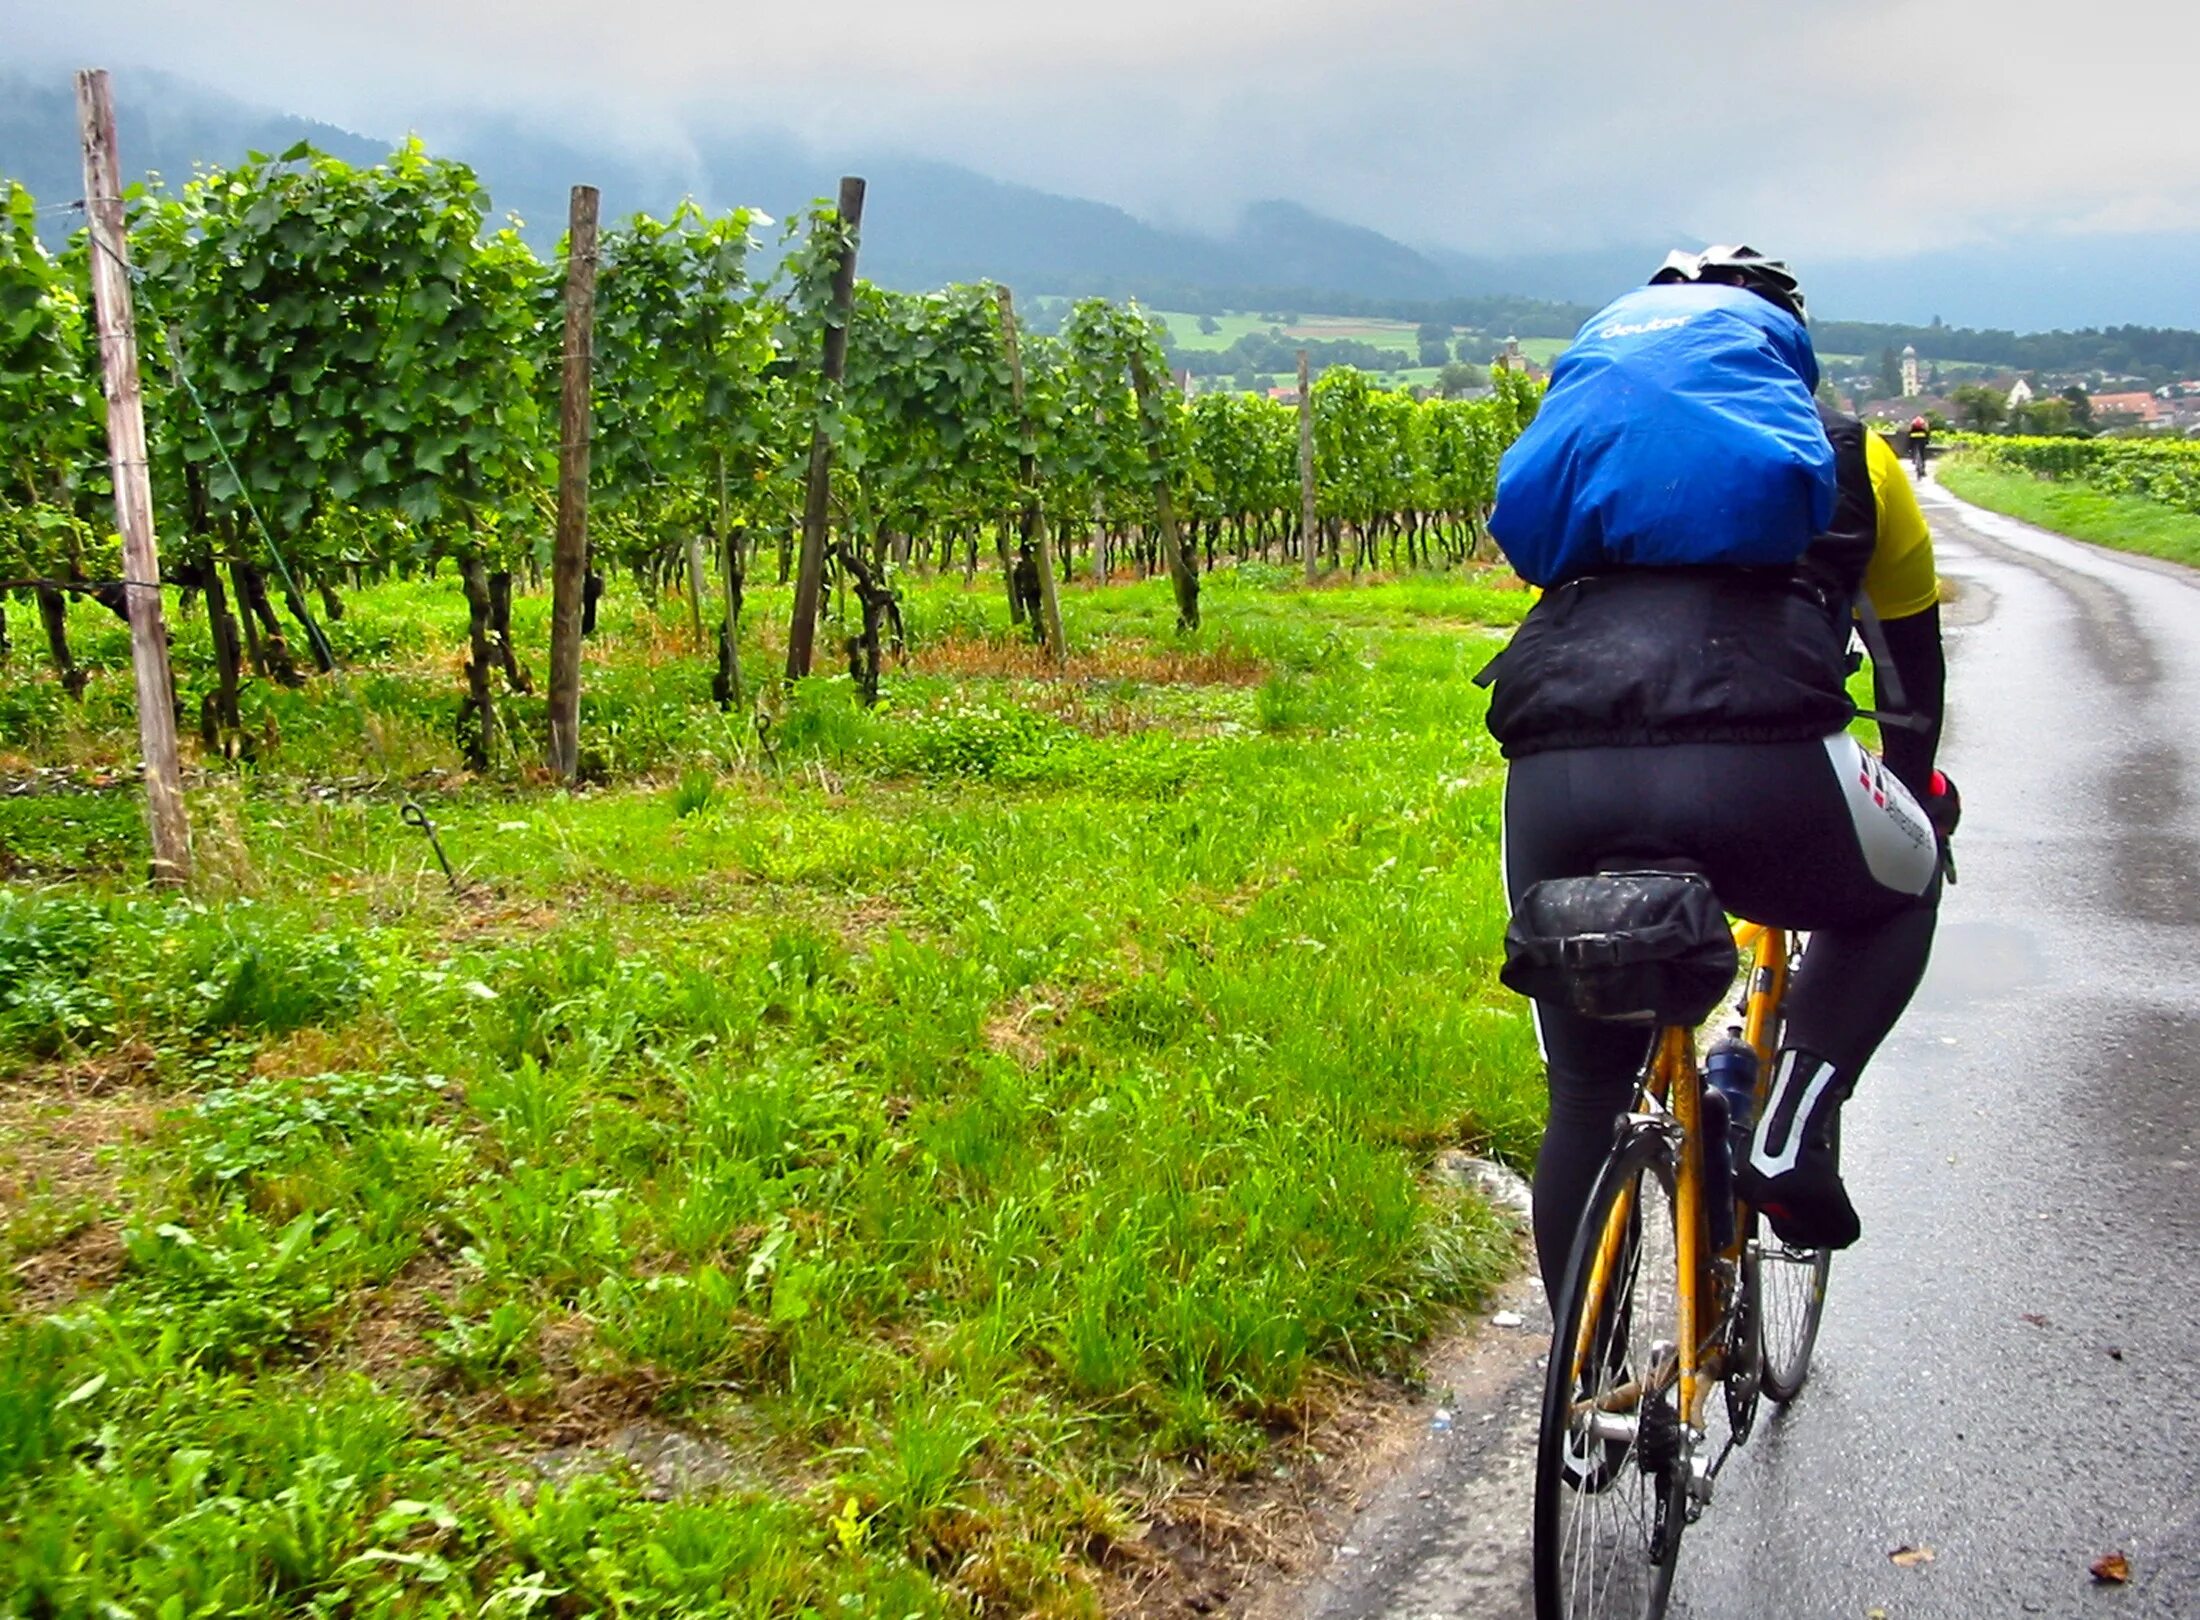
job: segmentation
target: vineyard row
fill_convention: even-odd
[[[1224,557],[1314,556],[1338,567],[1461,560],[1481,544],[1500,454],[1536,408],[1535,384],[1501,368],[1481,401],[1419,400],[1334,368],[1311,387],[1314,535],[1304,534],[1296,407],[1258,395],[1183,396],[1168,385],[1159,325],[1135,305],[1081,300],[1053,335],[1018,329],[999,288],[963,285],[917,296],[862,283],[836,304],[831,272],[856,247],[850,226],[822,203],[784,226],[768,273],[751,273],[770,221],[748,209],[635,217],[601,234],[594,254],[589,603],[615,573],[724,596],[719,698],[739,702],[738,628],[744,579],[774,548],[782,580],[791,566],[813,436],[831,445],[829,568],[864,607],[872,682],[896,567],[976,569],[990,551],[1019,622],[1034,609],[1032,532],[1042,519],[1067,567],[1171,569],[1185,622],[1197,623],[1197,572]],[[202,730],[217,744],[247,669],[296,680],[276,596],[324,669],[329,656],[314,613],[340,618],[345,585],[452,563],[474,622],[467,705],[484,759],[495,727],[493,680],[525,681],[508,639],[514,572],[540,577],[554,516],[567,266],[487,223],[487,198],[470,171],[411,144],[369,169],[301,147],[127,199],[154,496],[166,582],[205,602],[219,671]],[[120,603],[85,232],[53,255],[38,240],[36,199],[0,180],[0,583],[36,599],[59,676],[74,684],[60,593],[81,588]],[[845,376],[820,365],[829,325],[845,331]]]
[[[2094,438],[1958,435],[1955,443],[1981,461],[2039,477],[2082,483],[2107,494],[2140,496],[2182,512],[2200,514],[2200,442]]]

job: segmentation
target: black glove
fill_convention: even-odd
[[[1943,871],[1948,883],[1956,882],[1956,873],[1952,850],[1952,837],[1961,819],[1961,798],[1954,782],[1943,771],[1935,770],[1930,779],[1929,790],[1921,805],[1939,841]]]

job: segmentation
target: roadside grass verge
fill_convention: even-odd
[[[1949,491],[1978,505],[2082,541],[2200,567],[2200,516],[2180,512],[2143,497],[2107,494],[2080,484],[2039,478],[2024,473],[1986,466],[1969,457],[1953,456],[1935,466],[1935,475]]]
[[[1480,1204],[1425,1177],[1430,1155],[1454,1144],[1524,1160],[1540,1128],[1541,1080],[1525,1018],[1495,982],[1497,762],[1470,677],[1527,599],[1477,576],[1290,592],[1248,575],[1209,581],[1209,629],[1180,638],[1161,581],[1073,593],[1073,678],[1047,678],[1019,659],[998,596],[947,582],[911,593],[920,650],[877,711],[855,707],[845,678],[806,682],[780,704],[770,747],[690,694],[696,661],[647,613],[612,615],[590,655],[591,710],[662,739],[591,792],[544,792],[519,768],[474,780],[434,752],[462,622],[425,586],[364,591],[346,623],[392,644],[354,680],[440,774],[419,784],[465,881],[450,892],[386,792],[358,784],[357,717],[315,693],[264,692],[281,739],[250,771],[206,769],[191,794],[209,879],[188,899],[139,892],[144,841],[130,784],[0,799],[0,841],[21,876],[0,887],[0,1119],[25,1125],[0,1162],[0,1585],[21,1612],[1088,1615],[1128,1588],[1179,1494],[1252,1473],[1355,1383],[1409,1369],[1416,1343],[1510,1268],[1513,1240]],[[123,674],[92,623],[100,664],[86,714],[20,751],[20,764],[115,768],[129,749],[91,714]]]

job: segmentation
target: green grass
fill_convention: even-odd
[[[0,801],[0,1300],[0,1613],[454,1614],[1093,1614],[1110,1551],[1167,1514],[1179,1482],[1248,1473],[1341,1384],[1410,1366],[1415,1344],[1511,1264],[1512,1243],[1479,1203],[1428,1183],[1429,1155],[1457,1143],[1524,1159],[1538,1134],[1542,1092],[1527,1022],[1495,981],[1497,763],[1469,677],[1526,601],[1497,578],[1467,575],[1302,592],[1256,567],[1207,581],[1207,630],[1179,637],[1162,581],[1066,591],[1072,675],[1041,678],[992,589],[923,584],[910,593],[917,652],[872,712],[827,678],[775,700],[770,740],[709,708],[677,603],[660,616],[616,590],[588,661],[584,722],[602,784],[574,795],[535,784],[532,699],[515,703],[525,747],[486,779],[462,772],[450,734],[464,617],[450,582],[361,591],[337,636],[393,755],[435,816],[468,888],[452,895],[361,751],[358,712],[322,688],[250,691],[259,763],[201,769],[190,792],[203,881],[189,899],[147,896],[129,759],[127,645],[92,612],[75,619],[93,686],[79,710],[19,650],[0,672],[10,774],[66,765],[74,790]],[[611,1441],[637,1421],[690,1436],[726,1464],[709,1487],[662,1501]],[[750,658],[770,657],[782,595],[763,592]],[[175,613],[187,700],[204,625]],[[520,640],[539,650],[544,603],[517,603]]]
[[[2049,480],[1986,465],[1971,457],[1955,456],[1935,464],[1934,475],[1953,493],[1982,506],[2080,540],[2200,567],[2200,517],[2138,496],[2105,494],[2082,484]]]

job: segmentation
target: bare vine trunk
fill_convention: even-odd
[[[309,650],[319,672],[325,674],[332,673],[334,669],[333,652],[324,634],[313,617],[302,593],[293,583],[286,583],[284,589],[285,603],[293,618],[304,632]]]
[[[217,670],[217,687],[201,710],[201,735],[210,751],[222,757],[234,757],[230,740],[241,734],[240,692],[242,669],[242,652],[238,622],[233,613],[216,563],[210,560],[203,566],[202,581]]]
[[[497,723],[489,673],[495,657],[491,627],[492,611],[486,567],[478,555],[468,555],[461,565],[462,586],[468,604],[470,655],[465,667],[469,695],[462,713],[461,742],[471,766],[478,771],[488,769],[492,757]]]
[[[89,676],[75,664],[67,635],[65,595],[57,588],[47,584],[38,584],[34,591],[54,668],[64,690],[71,699],[81,700]]]
[[[260,672],[286,686],[301,687],[305,680],[297,669],[259,571],[250,563],[232,562],[231,573],[243,619],[247,645]]]
[[[531,671],[517,661],[510,617],[514,575],[507,568],[489,572],[490,626],[498,658],[512,692],[529,695],[533,690]]]
[[[1020,627],[1026,623],[1025,605],[1015,582],[1015,562],[1011,554],[1008,536],[1012,520],[1005,516],[997,520],[995,528],[996,554],[1008,600],[1011,626]]]

